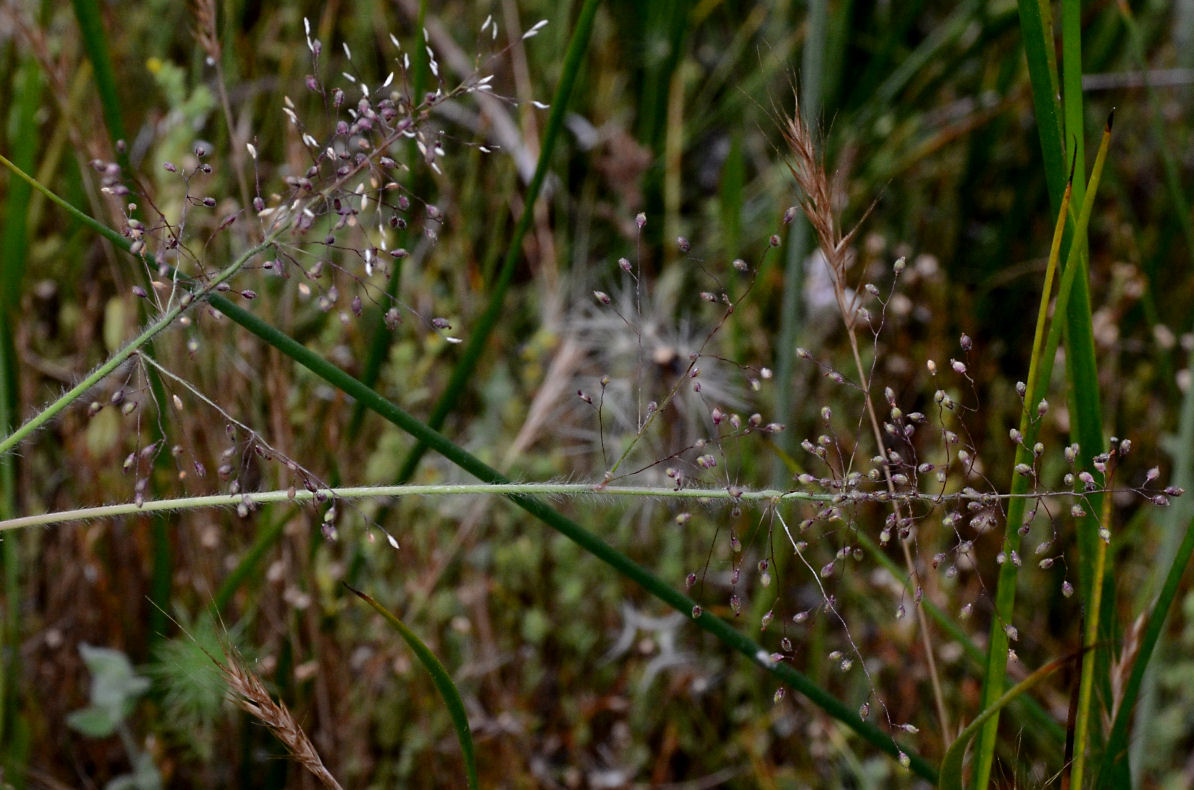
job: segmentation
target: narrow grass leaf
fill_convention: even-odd
[[[1035,332],[1025,401],[1019,430],[1024,439],[1017,449],[1014,464],[1031,463],[1029,447],[1033,445],[1040,430],[1035,408],[1047,394],[1057,347],[1061,340],[1070,295],[1084,270],[1079,261],[1081,253],[1077,245],[1071,245],[1054,306],[1054,321],[1048,322],[1048,306],[1063,239],[1072,190],[1068,185],[1063,194],[1052,244]],[[1014,562],[1001,565],[996,593],[996,616],[992,623],[983,693],[983,709],[991,706],[1005,682],[1008,642],[1005,625],[1013,621],[1017,572]],[[1020,539],[1018,529],[1025,514],[1029,479],[1013,473],[1007,513],[1004,551],[1008,556],[1019,549]],[[1085,234],[1093,208],[1093,202],[1106,158],[1112,122],[1109,117],[1075,229],[1078,234]],[[998,721],[998,713],[986,719],[977,755],[975,787],[985,786],[993,759]]]
[[[5,221],[0,232],[0,431],[7,433],[18,423],[19,406],[19,368],[14,337],[30,241],[29,208],[33,189],[26,181],[10,178],[4,208]],[[0,634],[0,766],[6,766],[16,774],[21,774],[29,738],[20,711],[21,610],[22,606],[20,540],[0,540],[0,572],[3,576]],[[34,58],[27,56],[13,72],[11,116],[6,127],[16,132],[11,141],[12,158],[24,168],[31,169],[35,166],[39,136],[36,131],[43,86],[39,68]],[[2,455],[0,459],[0,519],[13,517],[18,510],[17,461],[16,455]]]
[[[1050,5],[1033,0],[1018,0],[1021,32],[1027,63],[1047,185],[1055,211],[1060,206],[1065,189],[1068,164],[1064,155],[1065,148],[1061,123],[1060,91],[1054,45],[1052,12]]]
[[[1082,203],[1082,210],[1075,230],[1062,288],[1072,279],[1073,283],[1068,307],[1059,301],[1057,314],[1063,316],[1065,337],[1068,402],[1073,423],[1070,436],[1083,449],[1076,469],[1086,468],[1101,489],[1105,478],[1091,463],[1090,459],[1105,449],[1100,391],[1093,333],[1086,238],[1093,200],[1105,159],[1114,115],[1108,119],[1088,191]],[[1096,629],[1086,637],[1088,645],[1097,638],[1102,646],[1084,661],[1080,704],[1078,713],[1074,768],[1076,781],[1082,778],[1085,748],[1102,746],[1102,731],[1091,726],[1092,718],[1101,720],[1099,713],[1090,711],[1090,683],[1098,683],[1100,700],[1111,700],[1111,660],[1110,645],[1114,644],[1115,620],[1099,617],[1100,611],[1114,608],[1114,585],[1104,583],[1106,542],[1099,538],[1101,513],[1104,523],[1111,511],[1103,506],[1104,494],[1088,495],[1086,515],[1076,524],[1079,559],[1079,580],[1088,620],[1094,618]]]
[[[93,67],[97,93],[109,134],[114,141],[126,139],[121,103],[117,88],[117,83],[101,15],[101,4],[92,0],[73,0],[72,4],[79,27],[84,50]],[[125,172],[129,172],[128,152],[117,149],[117,160]]]
[[[473,741],[462,699],[451,677],[435,655],[405,623],[367,594],[345,584],[346,588],[364,601],[384,618],[402,637],[431,676],[451,716],[464,759],[467,779],[469,788],[479,788],[479,783]]]
[[[940,766],[938,785],[939,790],[963,790],[963,766],[966,750],[971,740],[979,733],[980,729],[996,717],[1004,707],[1029,691],[1040,682],[1085,651],[1081,651],[1077,654],[1057,659],[1036,670],[1025,679],[1001,695],[965,728],[948,748]]]

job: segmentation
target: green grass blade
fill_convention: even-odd
[[[963,765],[966,749],[969,743],[983,726],[998,715],[1002,708],[1029,691],[1041,681],[1078,656],[1068,656],[1051,662],[1035,671],[1025,679],[1001,695],[959,734],[958,738],[950,745],[942,761],[937,786],[940,790],[963,790]]]
[[[1073,747],[1073,760],[1070,772],[1070,782],[1073,787],[1082,788],[1087,761],[1087,743],[1091,736],[1091,700],[1096,670],[1094,659],[1097,651],[1093,650],[1084,655],[1081,673],[1077,714],[1075,720]],[[1106,562],[1106,541],[1099,541],[1094,570],[1094,587],[1090,596],[1091,605],[1086,616],[1084,642],[1093,647],[1100,629],[1102,585]],[[1103,497],[1103,519],[1110,519],[1110,499]]]
[[[117,83],[103,25],[99,3],[94,0],[73,0],[72,4],[79,27],[84,50],[93,67],[97,93],[105,121],[112,140],[126,140],[126,135],[121,103],[117,89]],[[129,172],[128,152],[117,149],[117,159],[125,173]]]
[[[1025,400],[1019,428],[1023,438],[1015,453],[1014,464],[1032,464],[1030,449],[1039,429],[1039,422],[1032,419],[1041,393],[1047,388],[1054,357],[1042,353],[1053,279],[1057,266],[1071,191],[1068,187],[1064,193],[1051,248],[1036,326]],[[995,616],[992,621],[982,692],[982,710],[987,711],[993,706],[1006,683],[1006,664],[1009,638],[1004,627],[1010,620],[1015,600],[1017,573],[1016,563],[1006,562],[1000,566],[995,597]],[[1019,549],[1020,539],[1018,527],[1024,516],[1026,495],[1030,486],[1029,478],[1013,472],[1005,524],[1005,535],[1002,550],[1005,556]],[[975,768],[975,787],[985,787],[988,782],[995,749],[999,715],[997,709],[989,716],[983,717],[984,724],[979,739]]]
[[[1101,700],[1110,700],[1111,646],[1114,642],[1116,622],[1110,618],[1099,618],[1099,612],[1114,607],[1115,591],[1113,583],[1104,584],[1106,543],[1098,538],[1101,512],[1109,518],[1100,494],[1088,497],[1086,514],[1077,524],[1078,567],[1080,591],[1087,617],[1097,628],[1084,637],[1088,645],[1098,639],[1103,646],[1084,657],[1072,772],[1073,785],[1081,789],[1087,751],[1102,747],[1102,731],[1092,725],[1090,706],[1093,683],[1098,682]],[[1100,488],[1104,478],[1087,460],[1104,449],[1101,400],[1095,351],[1088,269],[1089,265],[1086,225],[1074,229],[1070,242],[1077,251],[1078,271],[1069,305],[1064,314],[1068,403],[1073,421],[1070,437],[1082,447],[1080,466],[1091,472]],[[1087,208],[1081,174],[1085,168],[1084,145],[1084,104],[1081,84],[1083,68],[1082,55],[1081,3],[1077,0],[1062,2],[1062,96],[1068,159],[1077,163],[1079,175],[1074,184],[1074,202]]]
[[[19,309],[30,240],[29,208],[33,189],[26,181],[10,178],[4,208],[5,221],[0,237],[0,431],[6,434],[19,422],[19,371],[13,328],[19,319]],[[22,575],[20,552],[22,539],[0,540],[0,570],[3,580],[0,596],[4,600],[0,612],[0,766],[19,776],[23,773],[24,753],[29,743],[20,714],[21,597],[20,586]],[[29,170],[35,166],[39,139],[36,116],[40,108],[43,84],[37,62],[31,57],[23,60],[12,76],[13,102],[8,124],[14,160]],[[18,510],[17,458],[14,454],[0,457],[0,519],[13,517]]]
[[[431,676],[451,716],[464,759],[468,786],[473,789],[480,787],[476,766],[475,752],[466,712],[458,691],[449,674],[434,654],[419,638],[416,634],[397,617],[370,596],[345,584],[347,588],[380,614],[402,637]]]
[[[1083,72],[1081,38],[1081,4],[1075,0],[1064,0],[1061,7],[1062,25],[1062,96],[1066,150],[1070,161],[1078,163],[1074,186],[1073,203],[1082,205],[1084,194],[1085,161],[1084,152],[1084,107],[1081,81]]]
[[[1060,91],[1054,47],[1053,26],[1050,6],[1037,0],[1018,0],[1022,37],[1028,68],[1047,185],[1055,213],[1060,206],[1065,189],[1068,164],[1065,157],[1059,97]]]
[[[1071,298],[1087,272],[1081,264],[1082,250],[1077,244],[1070,247],[1054,306],[1055,320],[1049,324],[1047,338],[1044,332],[1053,277],[1062,246],[1072,191],[1068,186],[1062,197],[1036,328],[1025,401],[1020,428],[1023,440],[1016,453],[1015,463],[1033,465],[1029,449],[1035,442],[1040,429],[1035,409],[1047,394],[1056,352],[1064,330],[1068,330]],[[1001,565],[996,594],[996,616],[992,623],[986,675],[984,676],[983,709],[993,704],[1005,680],[1008,640],[1004,626],[1012,622],[1017,571],[1013,562]],[[1030,479],[1013,473],[1003,550],[1006,554],[1019,549],[1020,539],[1017,529],[1023,519],[1027,500],[1022,495],[1029,491]],[[1075,233],[1084,237],[1093,209],[1093,202],[1106,160],[1112,122],[1109,117],[1084,200],[1075,227]],[[987,719],[980,739],[975,772],[975,787],[986,786],[994,753],[999,715]]]
[[[497,325],[504,315],[504,301],[521,255],[522,243],[533,222],[535,206],[549,169],[551,157],[562,131],[567,107],[588,46],[599,0],[586,0],[580,12],[565,57],[561,78],[554,95],[536,169],[524,196],[523,210],[507,249],[506,255],[496,281],[492,286],[487,307],[470,331],[467,343],[443,393],[436,403],[426,424],[434,430],[440,429],[467,387]],[[400,481],[409,480],[428,447],[420,441],[405,458],[398,476]]]
[[[1072,185],[1067,183],[1068,171],[1057,65],[1055,56],[1052,13],[1049,4],[1034,0],[1018,0],[1020,21],[1048,190],[1056,214],[1063,215],[1064,194],[1075,185],[1074,200],[1083,200],[1081,180]],[[1091,377],[1096,368],[1093,362],[1093,345],[1086,342],[1089,332],[1090,300],[1083,255],[1083,275],[1073,287],[1074,299],[1066,311],[1067,335],[1073,346],[1067,355],[1067,365],[1071,381],[1071,410],[1075,413],[1078,438],[1086,456],[1102,444],[1101,423],[1097,411],[1097,375],[1092,386]],[[1069,99],[1065,116],[1070,128],[1081,137],[1080,41],[1068,26],[1070,45],[1066,52],[1071,60],[1066,73]],[[999,677],[984,677],[983,707],[991,704],[1003,683],[1002,678],[1006,655],[1006,640],[998,617],[992,627],[992,640],[988,665]],[[974,787],[986,787],[989,781],[998,728],[998,715],[987,720],[979,740]],[[1084,596],[1089,591],[1096,526],[1092,532],[1085,523],[1079,530],[1079,575]],[[1004,596],[1005,609],[996,609],[1010,616],[1015,590],[1004,590],[1002,571],[997,596]],[[1068,262],[1072,237],[1067,233],[1060,248]],[[1071,27],[1075,21],[1074,16],[1065,16],[1063,22]],[[1077,71],[1078,88],[1073,90],[1074,67]],[[1074,237],[1084,239],[1084,232]]]

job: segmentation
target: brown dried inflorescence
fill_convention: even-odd
[[[225,651],[226,664],[209,655],[220,671],[228,685],[230,697],[237,706],[265,724],[287,749],[298,763],[330,790],[341,790],[341,786],[325,766],[310,740],[285,705],[272,699],[259,677],[247,668],[235,653]]]
[[[835,216],[835,194],[815,145],[812,135],[800,116],[799,99],[792,113],[784,122],[782,131],[791,156],[787,163],[790,171],[804,195],[801,207],[817,238],[831,276],[839,308],[848,328],[852,329],[856,320],[855,299],[848,295],[845,279],[849,261],[849,249],[859,229],[859,224],[843,235]],[[785,215],[785,221],[791,221],[791,215]]]

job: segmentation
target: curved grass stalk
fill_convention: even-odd
[[[345,587],[365,602],[382,616],[402,637],[431,676],[450,714],[464,760],[467,784],[473,790],[480,787],[477,771],[474,746],[463,701],[451,677],[435,655],[417,635],[395,615],[367,594],[352,587],[345,583]]]
[[[1091,700],[1096,668],[1095,663],[1096,651],[1088,650],[1083,657],[1079,692],[1078,709],[1075,721],[1074,752],[1070,781],[1072,787],[1082,788],[1086,762],[1086,748],[1091,726]],[[1085,618],[1086,627],[1084,637],[1085,644],[1092,647],[1096,644],[1101,622],[1101,601],[1108,540],[1099,540],[1095,561],[1094,587],[1090,598],[1092,605]],[[1102,518],[1105,525],[1111,517],[1111,498],[1103,497]]]

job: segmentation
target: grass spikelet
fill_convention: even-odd
[[[300,765],[330,790],[342,790],[341,786],[325,766],[311,741],[283,703],[273,700],[259,677],[245,666],[243,662],[230,648],[225,648],[226,663],[221,662],[209,654],[209,658],[215,663],[228,685],[230,699],[240,708],[267,726]]]

